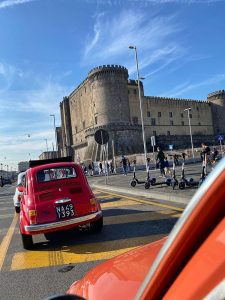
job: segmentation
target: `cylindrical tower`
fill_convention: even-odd
[[[102,65],[104,66],[97,67],[91,70],[88,75],[88,80],[91,85],[92,93],[92,100],[95,112],[95,116],[97,119],[97,124],[98,126],[111,124],[116,123],[130,124],[130,113],[128,97],[128,90],[127,85],[128,75],[128,71],[125,67],[117,65]]]
[[[211,106],[212,110],[213,125],[214,129],[214,134],[216,135],[221,134],[225,134],[225,124],[224,120],[225,116],[225,90],[221,90],[208,94],[207,98]]]

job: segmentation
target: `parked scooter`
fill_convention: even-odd
[[[186,178],[185,176],[184,169],[184,163],[182,163],[182,172],[181,179],[178,186],[180,187],[178,188],[182,190],[185,189],[187,187],[199,187],[202,183],[204,180],[206,176],[206,168],[205,161],[203,161],[202,168],[201,176],[199,181],[196,181],[191,177]]]
[[[145,188],[148,189],[152,183],[153,183],[157,180],[156,179],[155,177],[150,177],[149,167],[147,173],[147,177],[145,181],[140,181],[136,176],[136,163],[134,163],[133,177],[131,182],[131,186],[134,187],[137,185],[135,184],[145,184]]]
[[[175,168],[175,163],[173,160],[173,170],[171,184],[172,188],[175,189],[175,187],[179,185],[179,183],[176,177]]]

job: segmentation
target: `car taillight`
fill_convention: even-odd
[[[32,225],[37,224],[37,220],[36,216],[37,218],[36,210],[29,210],[29,214],[30,224]]]
[[[97,202],[95,198],[90,198],[90,203],[92,212],[98,211],[97,210]]]

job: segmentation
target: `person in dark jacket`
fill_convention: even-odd
[[[156,162],[158,162],[160,170],[161,175],[164,176],[165,176],[165,171],[164,169],[165,165],[164,160],[165,162],[165,156],[163,152],[160,147],[157,147],[157,153],[158,151],[156,158]]]

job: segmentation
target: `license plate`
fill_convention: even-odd
[[[71,217],[75,216],[75,214],[73,204],[69,203],[71,204],[67,204],[61,205],[56,207],[56,212],[59,219],[71,218]]]

